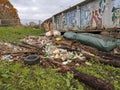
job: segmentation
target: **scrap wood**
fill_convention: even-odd
[[[86,83],[84,84],[88,85],[96,90],[114,90],[114,86],[112,84],[105,80],[100,79],[90,75],[80,72],[79,71],[75,69],[71,69],[70,72],[72,72],[74,76],[74,78],[79,80],[81,82]]]
[[[93,58],[101,63],[111,65],[115,67],[120,67],[120,60],[113,60],[115,59],[111,60],[107,60],[102,58],[98,56],[94,56],[96,55],[90,53],[86,51],[84,51],[83,54],[84,56],[85,54],[86,58]]]
[[[112,59],[120,60],[120,55],[115,55],[111,53],[107,52],[103,52],[99,51],[99,56],[103,57],[105,59],[109,59],[114,60]]]
[[[71,45],[72,47],[73,41],[67,41],[63,40],[65,41],[55,41],[55,44],[60,45],[66,45],[70,47]]]
[[[25,48],[30,49],[34,49],[34,48],[28,45],[24,44],[20,44],[12,43],[13,45]]]
[[[9,55],[16,54],[35,54],[39,52],[35,51],[22,51],[20,52],[11,52],[1,53],[1,55],[8,55],[11,54]]]
[[[110,66],[120,67],[120,61],[118,60],[109,60],[99,59],[99,62],[105,64],[112,65]]]
[[[40,46],[29,44],[25,42],[22,43],[25,44],[35,48],[38,50],[41,50],[45,45],[45,44],[41,46]]]
[[[63,65],[62,64],[58,62],[53,60],[47,59],[48,62],[49,60],[49,62],[54,64],[54,65],[58,67],[59,65],[59,68],[55,69],[59,72],[60,72],[64,73],[69,71],[69,72],[73,74],[75,79],[77,79],[81,82],[95,89],[96,90],[114,90],[114,86],[112,84],[105,80],[100,79],[95,77],[81,72],[73,68]]]
[[[28,45],[37,49],[41,49],[39,46],[26,43],[27,42],[22,42],[23,44]]]

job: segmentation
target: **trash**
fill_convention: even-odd
[[[63,36],[66,38],[75,40],[77,35],[76,33],[72,32],[66,32],[66,34],[65,32]]]
[[[60,58],[59,54],[57,54],[53,57],[56,59]]]
[[[55,30],[52,30],[48,32],[47,31],[45,35],[48,36],[61,36],[61,33],[59,31]]]
[[[97,50],[106,51],[107,52],[112,50],[117,47],[117,39],[105,36],[97,34],[83,33],[79,33],[78,35],[77,33],[76,40],[78,40],[82,43],[93,47],[99,49]]]
[[[78,66],[81,64],[77,63],[74,65]]]
[[[76,40],[77,40],[86,45],[88,45],[98,49],[99,50],[109,52],[107,51],[111,51],[115,48],[120,45],[119,41],[120,43],[120,40],[118,39],[109,37],[97,34],[85,33],[76,33],[78,34],[71,32],[66,32],[64,35],[64,37],[69,39]]]
[[[66,64],[73,62],[70,60],[68,60],[61,63],[64,65],[68,65]]]
[[[86,65],[91,66],[93,65],[89,62],[85,62]]]
[[[9,55],[5,56],[6,61],[7,60],[10,60],[12,58],[11,55]]]
[[[120,46],[118,46],[118,47],[114,49],[114,54],[119,55],[120,55]]]
[[[28,56],[24,59],[24,63],[29,65],[33,65],[39,63],[40,61],[40,57],[37,55],[30,55]]]
[[[11,55],[4,55],[6,56],[2,56],[0,59],[2,60],[13,61],[13,60]]]
[[[57,41],[61,41],[63,39],[61,37],[57,37],[56,40]]]
[[[87,63],[87,59],[94,58],[98,59],[102,56],[107,56],[107,53],[106,55],[103,53],[103,55],[99,53],[102,53],[100,50],[100,52],[96,49],[88,46],[83,45],[76,41],[71,41],[62,37],[56,37],[58,38],[53,37],[49,37],[49,38],[45,36],[28,36],[27,38],[21,39],[22,44],[9,43],[5,42],[0,42],[0,59],[3,60],[14,61],[19,60],[23,61],[25,60],[23,59],[32,54],[37,55],[41,58],[47,60],[45,59],[50,59],[54,61],[59,60],[60,63],[64,65],[77,66],[81,65],[85,65],[85,64],[90,66],[92,64],[88,62]],[[118,54],[120,50],[120,48],[119,47],[114,50],[114,54]],[[30,60],[30,64],[36,64],[37,61],[34,63],[31,61]],[[45,63],[50,63],[46,61],[45,61]],[[43,59],[42,62],[40,63],[43,63]],[[110,53],[109,57],[111,55]],[[32,61],[34,59],[33,57]],[[103,62],[102,60],[101,62]]]

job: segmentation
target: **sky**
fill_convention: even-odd
[[[24,21],[25,20],[39,20],[43,21],[55,14],[61,12],[59,11],[63,11],[63,10],[68,8],[74,5],[83,1],[85,0],[9,0],[13,6],[17,9],[19,17],[20,17],[20,19]]]

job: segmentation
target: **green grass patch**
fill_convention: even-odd
[[[37,36],[44,32],[44,30],[36,29],[32,28],[28,28],[27,26],[27,28],[23,27],[0,27],[0,41],[14,42],[15,42],[19,43],[21,38],[28,37],[26,36],[32,35]]]
[[[9,62],[4,62],[0,63],[0,79],[1,77],[0,84],[0,90],[83,90],[83,86],[81,85],[80,84],[77,80],[73,79],[73,75],[69,73],[65,74],[62,74],[57,72],[53,69],[44,69],[39,66],[40,65],[29,66],[25,66],[25,65],[21,63]]]

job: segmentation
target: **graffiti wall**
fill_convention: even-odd
[[[77,5],[72,8],[71,8],[66,11],[60,13],[56,15],[55,16],[55,29],[60,30],[78,30],[83,29],[81,30],[87,29],[110,28],[116,27],[120,28],[120,0],[93,0],[95,1],[90,0],[92,1],[83,5]]]
[[[60,30],[61,28],[61,23],[62,19],[61,21],[61,15],[58,15],[56,18],[56,26],[57,30]]]
[[[80,28],[84,29],[87,28],[92,28],[90,29],[94,28],[98,27],[98,28],[102,26],[102,15],[105,11],[106,4],[106,0],[99,0],[101,1],[96,1],[96,3],[94,2],[82,7],[81,9],[80,7]]]
[[[89,27],[90,23],[89,24],[90,20],[91,14],[89,9],[87,8],[81,8],[80,11],[80,28],[84,28]]]
[[[116,27],[120,27],[120,0],[114,0],[114,4],[112,10],[112,21],[114,26]]]

